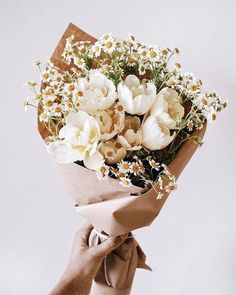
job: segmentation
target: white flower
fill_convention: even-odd
[[[113,54],[112,53],[115,49],[115,41],[112,35],[110,34],[105,34],[107,35],[103,35],[102,39],[98,41],[102,44],[102,47],[103,51],[109,54]]]
[[[139,64],[138,72],[140,76],[141,74],[141,76],[145,74],[148,67],[147,63],[141,62]]]
[[[39,121],[42,122],[48,122],[50,114],[48,113],[50,112],[45,111],[43,112],[39,115]]]
[[[141,122],[138,116],[131,117],[133,116],[126,116],[124,125],[117,138],[117,141],[128,150],[137,150],[141,149],[142,137],[141,126]]]
[[[96,174],[99,180],[106,179],[108,177],[109,171],[109,166],[108,166],[104,164],[98,168]]]
[[[90,114],[94,114],[98,111],[105,110],[112,106],[115,101],[117,96],[115,86],[111,80],[110,80],[98,70],[90,70],[89,77],[89,81],[84,78],[79,79],[78,85],[76,87],[76,91],[80,93],[79,101],[80,105],[80,110],[84,110]]]
[[[213,107],[211,107],[209,112],[208,115],[208,119],[211,121],[209,122],[214,122],[216,119],[217,118],[216,111]]]
[[[160,163],[156,162],[154,159],[150,159],[149,162],[150,166],[154,169],[158,171],[159,171],[161,166],[160,167]]]
[[[117,111],[117,107],[118,106],[114,105],[108,109],[103,111],[99,111],[94,115],[98,122],[100,128],[101,136],[101,140],[108,140],[114,137],[121,129],[123,125],[125,116],[124,111],[122,111],[118,108],[120,111]]]
[[[130,179],[126,177],[120,177],[119,180],[120,184],[125,187],[130,187],[132,184]]]
[[[131,163],[130,163],[127,161],[122,160],[122,161],[117,164],[118,169],[119,173],[127,174],[128,173],[131,171]]]
[[[128,75],[125,80],[125,81],[120,83],[118,86],[118,95],[120,103],[122,104],[126,112],[130,113],[131,114],[136,114],[140,115],[144,114],[149,111],[155,99],[156,93],[156,89],[155,85],[151,82],[147,83],[146,85],[140,84],[140,82],[138,78],[134,75]]]
[[[99,151],[103,156],[105,159],[106,163],[111,164],[115,164],[125,158],[126,154],[126,150],[125,148],[121,146],[122,145],[114,140],[108,140],[110,141],[102,142],[99,146]]]
[[[150,111],[151,115],[158,117],[159,122],[164,125],[171,129],[172,129],[176,128],[176,124],[181,120],[184,115],[184,107],[179,103],[178,98],[178,93],[174,90],[168,87],[164,88],[158,93]]]
[[[145,169],[141,161],[139,162],[134,162],[132,163],[131,174],[132,172],[135,176],[141,174],[145,172]]]
[[[174,139],[175,135],[175,133],[172,134],[174,135],[170,135],[170,131],[169,128],[164,125],[159,123],[158,118],[155,116],[149,116],[144,122],[141,127],[142,131],[142,145],[148,149],[151,150],[158,150],[162,149],[168,145]]]
[[[64,107],[56,103],[56,104],[53,105],[52,112],[55,117],[61,117],[63,113]]]
[[[86,67],[86,63],[84,59],[80,57],[76,57],[78,56],[74,57],[73,61],[76,66],[80,69],[85,69]]]
[[[174,190],[177,189],[177,183],[175,182],[170,182],[165,186],[164,190],[169,193]]]
[[[92,46],[91,50],[95,57],[96,57],[100,56],[102,47],[99,41],[98,41]]]
[[[97,170],[103,163],[103,158],[97,150],[97,145],[100,138],[100,132],[98,124],[95,118],[92,117],[85,112],[81,111],[76,112],[70,112],[66,118],[66,125],[60,130],[59,134],[60,140],[55,141],[49,144],[47,148],[49,153],[53,154],[55,158],[58,163],[71,163],[77,161],[83,161],[86,167],[93,170]]]

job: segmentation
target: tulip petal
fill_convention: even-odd
[[[120,84],[118,86],[118,93],[120,104],[123,106],[125,111],[131,114],[134,114],[134,111],[133,96],[131,91],[127,86]]]
[[[92,155],[90,155],[87,153],[84,159],[84,164],[88,169],[95,170],[95,171],[99,169],[102,165],[104,163],[104,159],[100,152],[99,151],[95,151]]]
[[[47,146],[47,151],[55,158],[56,162],[63,164],[72,163],[76,161],[80,161],[83,160],[84,156],[84,154],[80,151],[76,149],[73,149],[65,140],[59,141],[60,140],[52,142],[48,145]]]

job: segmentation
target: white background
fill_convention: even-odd
[[[0,215],[0,295],[46,295],[56,282],[65,267],[74,234],[84,220],[74,213],[73,202],[66,196],[47,155],[44,144],[37,133],[35,111],[23,113],[22,101],[29,93],[21,85],[29,79],[37,79],[37,71],[31,67],[33,61],[39,59],[46,62],[68,24],[71,21],[94,36],[99,36],[108,31],[124,39],[128,32],[133,32],[141,41],[162,46],[175,46],[181,49],[181,61],[186,71],[192,71],[204,81],[204,87],[210,90],[216,90],[229,100],[229,108],[221,115],[214,126],[209,126],[204,145],[196,154],[179,181],[179,189],[171,195],[159,217],[151,227],[137,231],[136,236],[146,253],[153,272],[138,270],[132,294],[183,295],[236,295],[236,176],[235,172],[236,132],[235,100],[236,96],[236,51],[235,28],[236,0],[219,1],[215,0],[183,1],[166,0],[124,1],[52,1],[0,0],[0,42],[1,131],[0,194],[1,198]]]

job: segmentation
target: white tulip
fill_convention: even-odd
[[[100,131],[99,126],[95,118],[82,111],[77,112],[70,112],[66,118],[66,125],[62,127],[59,133],[59,136],[61,140],[57,140],[49,144],[47,147],[48,152],[52,154],[55,158],[57,162],[62,164],[71,163],[77,161],[83,161],[85,166],[90,169],[96,170],[103,164],[104,160],[101,154],[97,151],[97,147],[100,136]]]
[[[140,83],[139,79],[134,75],[128,75],[125,80],[125,81],[120,83],[118,86],[118,95],[120,103],[122,104],[124,108],[127,113],[132,114],[142,115],[148,112],[150,109],[155,99],[156,95],[156,88],[154,84],[155,83],[150,82],[145,85]]]
[[[109,109],[102,111],[98,112],[94,115],[98,122],[100,128],[101,136],[101,140],[108,140],[114,137],[121,129],[123,125],[125,116],[123,108],[121,105],[113,104]]]
[[[171,136],[169,128],[159,122],[157,117],[155,116],[149,116],[143,123],[141,128],[142,130],[142,145],[148,149],[151,150],[159,150],[164,148],[169,145],[172,140],[173,140],[175,136],[175,131]]]
[[[141,123],[140,119],[136,116],[132,117],[133,116],[128,116],[125,118],[125,122],[123,127],[117,138],[117,141],[128,150],[138,150],[142,147],[141,144],[142,140]]]
[[[119,162],[126,157],[126,149],[119,143],[113,139],[105,142],[101,142],[99,146],[99,151],[103,156],[105,159],[106,163],[111,164],[115,164]]]
[[[73,102],[78,106],[79,110],[84,110],[90,114],[94,114],[98,111],[105,110],[112,106],[115,101],[117,97],[116,89],[114,83],[110,80],[98,70],[90,70],[89,77],[89,81],[85,78],[80,78],[73,92]]]
[[[155,100],[151,108],[150,114],[153,115],[157,116],[160,123],[171,129],[172,129],[176,128],[176,124],[181,120],[184,115],[184,107],[179,103],[178,98],[178,94],[175,90],[166,87],[161,90],[157,95]]]

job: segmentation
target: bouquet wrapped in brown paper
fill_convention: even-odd
[[[226,105],[216,93],[207,93],[202,91],[202,83],[190,73],[182,72],[179,62],[170,62],[172,56],[180,52],[177,48],[159,48],[136,42],[135,37],[130,35],[129,40],[117,40],[110,34],[106,34],[97,40],[72,24],[70,24],[58,44],[48,64],[42,70],[39,62],[35,63],[40,67],[42,82],[40,92],[36,90],[34,81],[27,82],[36,95],[38,111],[38,126],[40,134],[47,144],[48,153],[52,154],[55,166],[68,193],[75,201],[77,212],[89,220],[94,227],[90,240],[91,245],[100,243],[108,236],[118,236],[142,227],[149,226],[158,215],[170,192],[176,188],[176,181],[197,148],[201,144],[206,128],[206,119],[215,120],[217,111],[222,110]],[[135,239],[131,237],[117,249],[107,256],[95,279],[91,294],[129,294],[131,289],[136,268],[151,269],[145,262],[146,257]],[[32,103],[25,101],[26,107]]]

